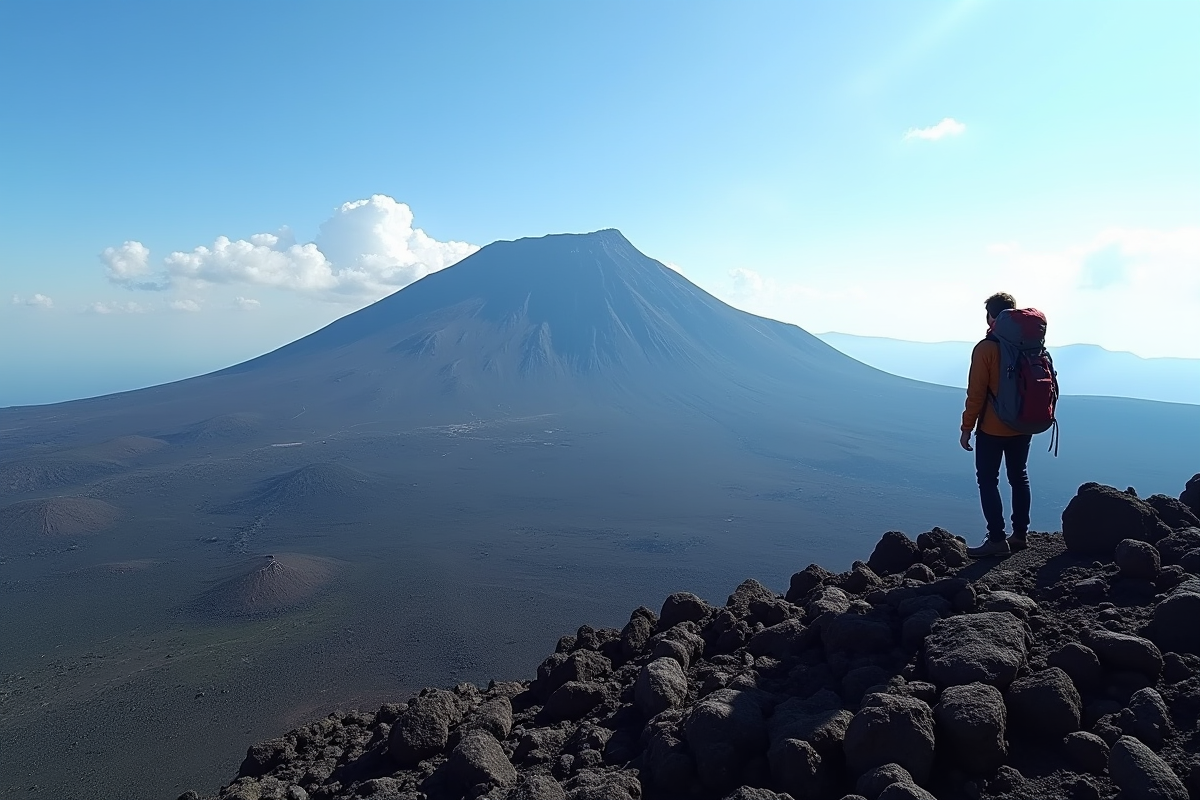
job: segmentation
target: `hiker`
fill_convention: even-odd
[[[1032,435],[1056,427],[1054,411],[1059,389],[1051,358],[1045,349],[1045,316],[1034,309],[1017,310],[1013,295],[998,292],[986,300],[988,335],[975,346],[972,353],[965,408],[962,419],[960,442],[962,449],[975,452],[975,462],[982,509],[987,525],[986,542],[967,551],[972,558],[1004,555],[1026,548],[1030,521],[1031,495],[1027,466]],[[1003,460],[1011,490],[1012,536],[1007,539],[1003,505],[999,485],[999,472]],[[973,430],[976,436],[974,449],[970,441]]]

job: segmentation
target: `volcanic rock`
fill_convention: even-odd
[[[1137,580],[1154,580],[1158,576],[1161,564],[1159,551],[1152,545],[1146,542],[1133,539],[1122,539],[1115,548],[1114,559],[1120,570],[1121,577]]]
[[[1058,667],[1052,667],[1017,680],[1007,689],[1005,701],[1012,724],[1035,737],[1045,737],[1057,740],[1079,729],[1082,702],[1078,691],[1068,674]]]
[[[1151,678],[1156,678],[1161,674],[1163,663],[1161,652],[1153,643],[1143,638],[1114,632],[1099,628],[1084,631],[1082,641],[1095,652],[1103,664],[1114,670],[1127,670],[1145,675]]]
[[[1072,765],[1079,770],[1093,774],[1100,774],[1107,768],[1110,750],[1109,746],[1104,740],[1092,733],[1083,731],[1076,731],[1065,736],[1063,742],[1065,752]]]
[[[1063,535],[1069,552],[1087,555],[1091,554],[1111,558],[1120,540],[1131,538],[1153,543],[1171,533],[1170,528],[1158,518],[1153,508],[1135,496],[1112,487],[1094,483],[1084,483],[1062,513]]]
[[[1184,529],[1190,527],[1200,527],[1200,516],[1180,499],[1161,494],[1156,494],[1146,498],[1146,502],[1166,525],[1174,530]]]
[[[1181,781],[1168,765],[1143,743],[1129,736],[1122,736],[1112,748],[1109,759],[1109,771],[1115,784],[1120,788],[1122,800],[1188,800],[1188,793]]]
[[[705,619],[712,609],[705,601],[690,592],[679,592],[666,597],[659,616],[658,625],[659,630],[666,630],[679,623],[687,621],[699,622]]]
[[[1187,505],[1194,514],[1200,517],[1200,473],[1198,473],[1188,480],[1184,489],[1179,496],[1180,501]]]
[[[927,779],[933,764],[935,737],[932,711],[926,703],[912,698],[881,694],[874,694],[864,699],[864,707],[853,717],[847,728],[843,745],[848,768],[857,776],[883,764],[896,763],[909,772],[919,784]]]
[[[1200,580],[1192,580],[1183,583],[1173,589],[1169,596],[1156,605],[1153,616],[1152,637],[1164,650],[1186,653],[1200,654],[1200,602]]]
[[[737,786],[743,767],[753,756],[762,754],[767,750],[766,697],[753,690],[720,689],[698,701],[682,722],[686,740],[694,755],[698,776],[706,787],[713,791],[729,791]]]
[[[925,642],[925,661],[930,678],[943,687],[980,681],[1002,688],[1010,684],[1026,661],[1026,630],[1022,622],[1011,614],[999,612],[983,612],[940,620],[933,625],[932,631]]]
[[[676,708],[682,704],[687,694],[687,678],[678,662],[671,658],[659,658],[642,667],[637,680],[635,693],[636,701],[639,711],[648,718],[670,708]]]
[[[988,684],[976,683],[947,687],[934,710],[940,744],[953,752],[965,771],[972,773],[989,773],[1001,764],[1008,754],[1006,738],[1007,712],[1004,700],[999,690]]]
[[[891,531],[884,534],[876,546],[867,563],[871,570],[880,575],[890,575],[903,572],[920,560],[921,554],[916,542],[902,532]]]

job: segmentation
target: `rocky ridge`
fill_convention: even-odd
[[[1085,483],[1063,512],[1062,534],[1030,534],[1029,548],[1004,559],[971,562],[962,539],[936,527],[913,540],[901,532],[885,533],[868,560],[839,575],[812,564],[794,575],[784,596],[748,579],[718,608],[685,591],[669,596],[658,611],[638,607],[622,630],[582,626],[541,663],[533,680],[425,689],[414,698],[369,712],[338,713],[250,748],[235,780],[220,791],[219,800],[374,798],[378,800],[694,800],[1046,798],[1176,800],[1200,797],[1200,483],[1197,474],[1179,499]]]

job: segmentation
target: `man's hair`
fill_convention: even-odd
[[[1001,311],[1008,309],[1015,309],[1016,305],[1015,300],[1011,294],[1002,292],[991,295],[985,302],[985,305],[988,315],[992,317],[997,317]]]

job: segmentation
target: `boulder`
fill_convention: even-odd
[[[496,787],[507,787],[515,785],[517,781],[517,774],[502,748],[495,738],[483,732],[472,732],[464,736],[459,744],[451,753],[445,765],[445,770],[452,784],[465,789],[481,785]]]
[[[1121,791],[1121,800],[1188,800],[1189,795],[1183,784],[1168,765],[1143,743],[1132,737],[1122,735],[1110,751],[1108,769],[1113,782]]]
[[[1059,740],[1067,734],[1079,730],[1082,703],[1078,690],[1067,673],[1058,667],[1049,668],[1014,681],[1006,691],[1005,702],[1009,717],[1013,726],[1036,738],[1048,738]]]
[[[643,666],[638,676],[635,686],[635,704],[644,717],[650,718],[665,710],[680,707],[686,698],[688,687],[687,678],[678,662],[670,658],[659,658]]]
[[[1150,506],[1135,496],[1112,487],[1091,482],[1082,485],[1063,511],[1062,518],[1063,537],[1068,550],[1073,553],[1111,558],[1119,542],[1124,539],[1131,538],[1154,543],[1171,532]]]
[[[913,778],[903,767],[895,763],[888,763],[872,769],[866,772],[858,778],[855,788],[856,793],[870,800],[875,800],[888,787],[897,783],[913,784]]]
[[[724,800],[792,800],[791,795],[777,793],[767,789],[757,788],[749,786],[742,786],[725,796]]]
[[[1158,516],[1170,529],[1177,530],[1192,527],[1200,527],[1200,515],[1180,499],[1161,494],[1156,494],[1146,498],[1145,502],[1153,509]]]
[[[690,621],[699,623],[704,620],[712,608],[703,600],[690,592],[677,592],[668,596],[664,602],[659,617],[658,630],[666,630],[681,622]]]
[[[1107,768],[1110,748],[1108,744],[1100,737],[1090,732],[1076,731],[1063,738],[1064,751],[1070,764],[1078,770],[1092,774],[1101,774]]]
[[[935,624],[942,618],[938,611],[931,608],[926,608],[907,617],[902,624],[901,635],[902,646],[909,650],[914,650],[922,644],[931,632]]]
[[[1157,578],[1161,565],[1160,552],[1152,545],[1146,542],[1135,539],[1123,539],[1118,544],[1114,552],[1114,559],[1120,570],[1120,577],[1136,580],[1153,580]]]
[[[903,572],[920,560],[920,550],[915,542],[901,531],[890,531],[885,533],[875,547],[867,563],[871,570],[880,575],[889,575]]]
[[[938,800],[931,793],[912,783],[904,782],[898,782],[892,784],[883,790],[878,797],[878,800]]]
[[[989,774],[1005,761],[1008,751],[1006,737],[1007,711],[1004,700],[999,690],[988,684],[977,682],[968,684],[948,687],[942,694],[934,712],[939,740],[951,751],[966,773]]]
[[[753,636],[747,644],[746,648],[754,656],[768,656],[781,660],[786,660],[798,655],[809,640],[806,634],[807,628],[799,618],[792,618],[764,629]]]
[[[1112,670],[1121,671],[1126,670],[1142,674],[1155,679],[1161,674],[1163,663],[1161,652],[1152,642],[1143,638],[1098,628],[1085,631],[1082,637],[1085,644],[1095,651],[1102,664]]]
[[[790,616],[789,605],[783,599],[754,579],[748,579],[741,584],[727,600],[726,607],[738,618],[761,622],[765,625],[777,624]]]
[[[526,776],[521,784],[511,789],[506,796],[506,800],[567,800],[567,796],[560,783],[551,776],[537,773],[533,773]]]
[[[815,620],[826,613],[837,614],[846,612],[850,606],[850,600],[846,593],[837,587],[825,586],[817,590],[814,597],[810,600],[806,608],[807,615],[810,620]]]
[[[1179,498],[1194,514],[1200,517],[1200,472],[1188,480],[1184,489]]]
[[[545,713],[552,719],[558,721],[577,721],[585,716],[605,700],[605,688],[596,682],[586,681],[568,681],[551,693],[544,707]]]
[[[393,760],[401,766],[410,767],[427,758],[444,750],[449,740],[450,729],[461,721],[462,713],[453,693],[438,688],[424,691],[408,705],[393,725],[389,733],[388,751]]]
[[[925,662],[929,678],[938,685],[948,686],[979,682],[987,683],[1002,688],[1010,684],[1027,659],[1025,624],[1011,614],[999,612],[982,612],[943,619],[935,623],[925,642]]]
[[[887,763],[896,763],[908,771],[919,784],[928,779],[933,762],[935,743],[934,727],[932,709],[925,703],[914,698],[874,693],[864,700],[864,706],[852,719],[847,728],[843,744],[847,765],[853,775],[861,775],[869,770]]]
[[[793,797],[808,798],[826,797],[830,795],[836,779],[835,770],[825,761],[812,744],[801,739],[787,738],[773,743],[767,753],[773,784]]]
[[[743,767],[752,757],[766,753],[768,739],[765,715],[766,697],[753,690],[727,689],[716,690],[696,703],[683,720],[684,737],[693,754],[699,778],[709,791],[728,792],[736,786]]]
[[[936,576],[930,567],[922,563],[918,563],[911,566],[904,571],[904,578],[922,583],[929,583],[935,580]]]
[[[850,572],[846,574],[841,582],[841,586],[846,592],[856,595],[864,595],[880,587],[882,582],[877,574],[866,564],[860,561],[855,561]]]
[[[635,658],[643,652],[654,633],[655,626],[651,620],[644,616],[635,614],[621,631],[620,643],[622,655],[626,658]]]
[[[1157,604],[1154,611],[1151,634],[1155,642],[1165,650],[1174,652],[1200,654],[1200,624],[1196,624],[1200,617],[1200,586],[1194,581],[1187,581],[1176,587],[1164,600]]]
[[[978,605],[983,611],[994,612],[1007,612],[1024,620],[1038,612],[1038,605],[1033,599],[1021,594],[1001,590],[989,592],[978,599]]]
[[[828,653],[863,654],[885,652],[895,644],[895,635],[889,620],[880,613],[874,611],[864,614],[849,611],[836,615],[825,623],[821,630],[821,639]]]
[[[507,696],[497,696],[484,701],[468,715],[458,730],[464,734],[470,730],[480,730],[488,733],[498,740],[502,741],[508,737],[511,732],[513,721],[512,703]]]
[[[816,564],[811,564],[791,577],[789,589],[784,598],[790,602],[796,603],[804,598],[812,591],[833,578],[833,573]]]
[[[589,683],[612,674],[612,664],[609,659],[593,651],[587,650],[576,650],[550,671],[541,687],[547,697],[566,682]]]
[[[1103,668],[1097,655],[1093,650],[1077,642],[1068,642],[1048,657],[1047,665],[1062,669],[1072,680],[1077,687],[1086,690],[1099,687],[1103,679]]]
[[[1171,718],[1167,706],[1159,692],[1149,686],[1135,692],[1130,699],[1127,710],[1121,715],[1121,726],[1123,733],[1134,737],[1153,749],[1157,750],[1162,747],[1172,728]]]

